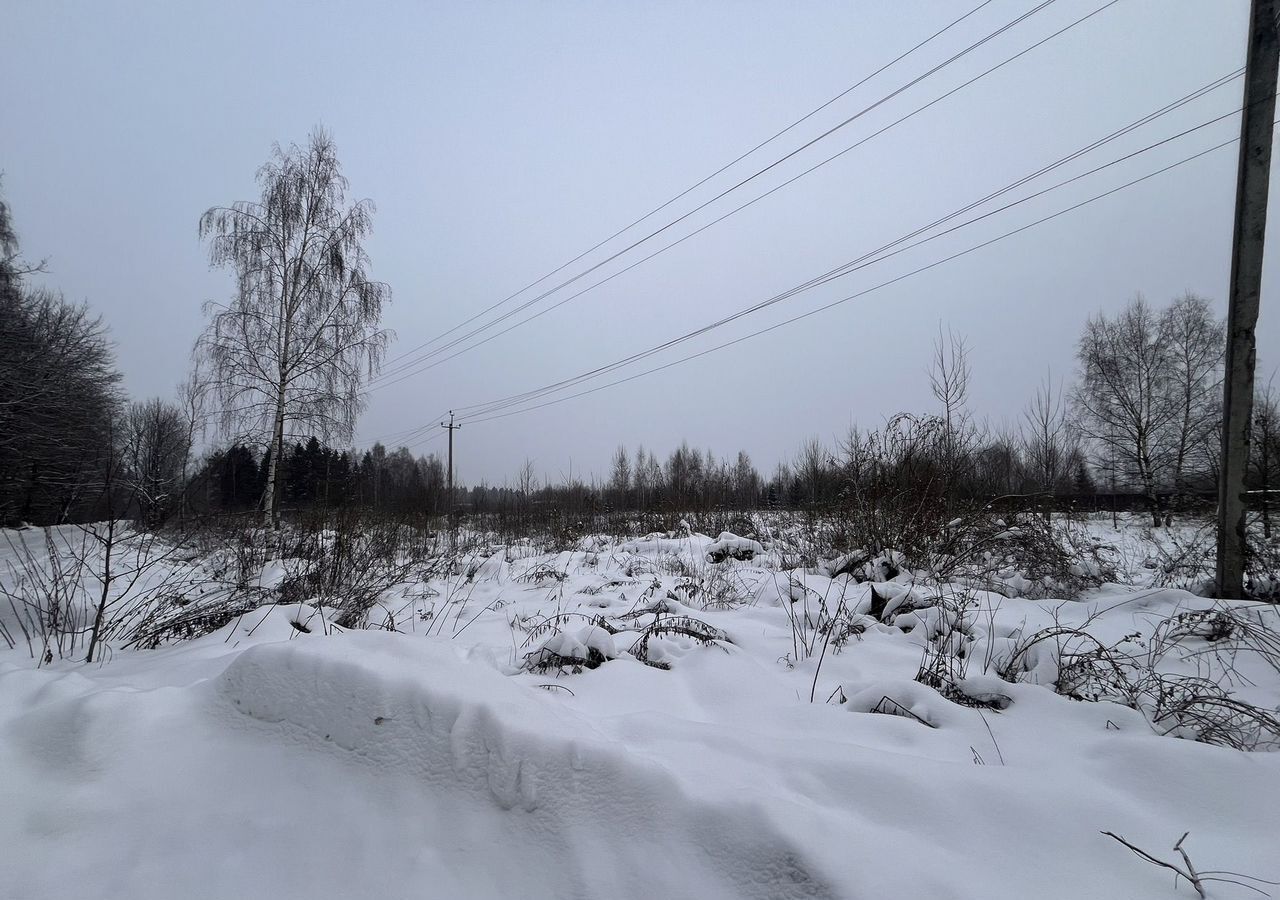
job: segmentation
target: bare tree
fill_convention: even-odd
[[[669,499],[673,502],[685,506],[692,502],[701,485],[702,467],[701,456],[689,447],[687,441],[683,441],[669,456],[665,468],[665,483],[670,495]]]
[[[632,482],[632,474],[631,463],[625,445],[619,445],[613,457],[609,489],[615,498],[614,502],[621,508],[626,506]]]
[[[1075,474],[1078,440],[1071,429],[1061,388],[1054,390],[1051,377],[1047,376],[1038,388],[1036,395],[1024,410],[1021,437],[1023,459],[1027,472],[1039,490],[1046,493],[1054,493],[1070,481]]]
[[[189,374],[188,379],[178,387],[179,410],[182,416],[185,432],[186,451],[183,456],[181,476],[181,495],[179,499],[179,520],[185,524],[185,517],[189,501],[188,491],[191,481],[188,469],[196,443],[197,435],[203,436],[206,431],[208,420],[207,402],[208,398],[208,384],[202,368],[197,364]]]
[[[1189,479],[1208,470],[1213,445],[1219,434],[1225,325],[1213,315],[1208,301],[1188,292],[1165,310],[1160,321],[1161,341],[1168,354],[1168,385],[1173,412],[1171,419],[1171,477],[1176,497],[1180,497],[1187,491]]]
[[[538,491],[538,485],[535,464],[532,459],[526,458],[516,473],[515,493],[516,508],[518,521],[521,527],[525,527],[531,514],[534,494]]]
[[[1112,477],[1135,483],[1148,498],[1155,524],[1160,524],[1159,489],[1170,489],[1178,499],[1199,480],[1208,479],[1215,464],[1224,328],[1204,299],[1187,293],[1158,314],[1139,295],[1114,320],[1102,315],[1089,320],[1077,351],[1083,376],[1072,400],[1082,433],[1112,461]],[[1167,525],[1171,509],[1164,513]]]
[[[1022,439],[1017,430],[1005,424],[995,428],[984,429],[983,440],[974,453],[972,488],[972,497],[988,499],[1018,493],[1025,487],[1027,470],[1022,449]]]
[[[948,430],[958,427],[967,402],[971,375],[971,369],[968,362],[968,347],[964,338],[949,329],[945,335],[940,329],[934,347],[934,354],[929,374],[931,389],[935,397],[943,407],[944,413],[943,417]]]
[[[967,409],[971,372],[968,360],[969,349],[964,337],[949,329],[944,336],[940,327],[929,372],[931,390],[942,408],[942,427],[938,448],[944,481],[944,492],[950,495],[966,474],[975,437]]]
[[[649,462],[649,455],[641,444],[637,449],[634,461],[633,484],[637,507],[646,510],[649,506],[652,495],[657,486],[652,477]]]
[[[137,504],[142,522],[149,528],[159,524],[177,501],[182,489],[190,446],[189,424],[182,409],[156,398],[147,401],[132,403],[124,421],[122,455],[122,476]]]
[[[793,466],[794,472],[806,493],[809,503],[816,503],[823,495],[823,488],[828,474],[832,468],[829,454],[818,437],[813,436],[803,442]]]
[[[90,579],[97,582],[96,597],[89,595],[92,614],[85,663],[101,659],[101,649],[111,634],[127,624],[126,620],[151,596],[161,592],[166,578],[161,574],[161,584],[148,584],[153,574],[182,550],[181,543],[162,540],[153,532],[138,529],[124,517],[137,500],[138,483],[122,478],[126,473],[127,453],[113,452],[106,463],[101,481],[104,520],[78,526],[82,536],[80,550],[74,553],[77,565],[90,576],[83,583],[91,591]],[[173,434],[182,435],[181,416],[171,407],[167,408],[175,416]],[[158,401],[152,401],[158,410],[166,407]],[[114,438],[115,426],[113,422],[109,427]]]
[[[758,501],[761,487],[761,478],[746,451],[739,450],[732,471],[732,486],[734,501],[738,508],[748,510],[754,508]]]
[[[790,500],[789,491],[793,476],[791,468],[786,461],[778,461],[768,486],[768,501],[770,506],[787,506]]]
[[[0,296],[0,511],[5,519],[65,521],[75,504],[94,496],[112,450],[109,427],[119,408],[118,377],[105,327],[85,306],[67,303],[59,294],[46,290],[29,291],[20,285]]]
[[[274,148],[273,158],[258,171],[261,200],[210,209],[200,218],[200,236],[209,240],[211,264],[231,267],[236,273],[236,292],[231,302],[207,304],[212,319],[197,345],[197,356],[207,362],[211,387],[221,402],[224,426],[267,436],[269,466],[263,504],[267,522],[277,525],[281,492],[280,462],[286,435],[309,435],[348,441],[361,403],[361,380],[377,372],[390,334],[380,327],[381,311],[390,298],[389,286],[369,279],[363,241],[371,231],[373,206],[368,199],[349,204],[334,145],[327,133],[317,129],[306,147]]]
[[[109,426],[119,407],[118,377],[105,327],[84,305],[70,304],[53,290],[28,288],[24,276],[43,267],[23,262],[8,206],[0,200],[0,521],[65,521],[76,504],[98,496],[90,487],[100,482],[111,447]]]
[[[1168,475],[1173,455],[1166,441],[1178,410],[1171,401],[1171,361],[1160,318],[1141,296],[1135,297],[1115,319],[1101,314],[1088,320],[1077,353],[1082,373],[1073,397],[1075,420],[1083,435],[1106,452],[1123,472],[1146,495],[1155,526],[1161,523],[1158,488]]]

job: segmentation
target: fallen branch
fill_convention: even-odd
[[[1246,888],[1264,896],[1270,897],[1268,893],[1248,882],[1275,885],[1280,883],[1224,870],[1207,870],[1198,873],[1183,845],[1190,832],[1183,833],[1172,849],[1181,856],[1185,868],[1158,858],[1139,848],[1113,832],[1104,831],[1100,834],[1110,837],[1129,849],[1143,859],[1157,866],[1174,871],[1176,875],[1186,879],[1195,889],[1201,900],[1205,900],[1207,896],[1204,886],[1204,882],[1218,882],[1229,883]]]

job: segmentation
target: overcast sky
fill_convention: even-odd
[[[317,123],[332,131],[354,197],[374,199],[373,273],[393,287],[391,361],[554,269],[835,95],[977,4],[977,0],[643,3],[73,3],[2,0],[0,171],[26,256],[49,259],[47,281],[105,316],[132,396],[170,395],[186,371],[204,300],[229,296],[231,273],[210,270],[195,225],[204,208],[257,197],[254,174],[274,143],[303,142]],[[854,422],[874,426],[894,411],[932,409],[925,369],[940,325],[962,332],[972,349],[974,413],[1011,424],[1046,372],[1069,377],[1079,330],[1089,313],[1120,308],[1136,291],[1161,304],[1188,290],[1211,298],[1225,314],[1236,156],[1232,146],[1018,235],[784,328],[656,374],[526,414],[468,425],[457,435],[460,478],[504,482],[529,457],[543,476],[602,473],[617,443],[667,450],[683,439],[727,456],[745,447],[765,472],[812,435],[831,443]],[[1123,0],[1088,21],[655,259],[472,351],[372,393],[357,430],[357,444],[420,425],[430,416],[542,386],[621,358],[784,290],[930,222],[1242,66],[1247,0]],[[1238,135],[1233,116],[1151,152],[793,299],[613,376],[618,378],[753,331],[940,259]],[[648,243],[528,310],[534,313],[792,177],[1103,4],[1104,0],[1057,0],[1043,11]],[[644,224],[639,238],[835,125],[1037,4],[1032,0],[993,0],[971,18]],[[1025,188],[1018,197],[1239,108],[1240,79]],[[1265,286],[1258,340],[1264,378],[1280,360],[1280,309]],[[545,290],[626,245],[620,240],[541,285]],[[442,449],[438,426],[413,443],[416,452]],[[1280,238],[1269,243],[1269,283],[1278,275]]]

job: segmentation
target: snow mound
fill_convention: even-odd
[[[470,572],[469,577],[475,581],[501,581],[506,571],[506,549],[493,553]]]
[[[754,804],[730,798],[717,806],[690,798],[673,778],[659,768],[636,762],[618,744],[599,740],[585,723],[558,707],[556,699],[521,685],[489,666],[471,662],[453,645],[387,634],[353,633],[336,638],[299,640],[251,647],[236,657],[216,684],[223,703],[296,747],[334,754],[383,774],[403,776],[453,797],[453,807],[468,801],[504,810],[492,846],[535,845],[525,864],[533,868],[519,896],[614,897],[655,895],[770,898],[835,896],[803,854]]]
[[[764,547],[757,541],[735,535],[729,532],[722,532],[716,541],[706,547],[706,557],[709,562],[718,563],[730,558],[742,561],[749,561],[758,556],[763,556],[765,552]]]
[[[526,656],[524,666],[530,670],[547,670],[563,666],[594,668],[618,655],[613,635],[602,627],[592,625],[570,632],[559,632],[546,639],[536,650]]]
[[[654,533],[637,540],[627,541],[619,545],[619,549],[632,554],[660,556],[670,554],[678,556],[687,555],[691,557],[704,555],[709,545],[713,543],[709,537],[699,534],[694,534],[687,537],[668,537],[659,533]]]
[[[958,710],[932,688],[907,679],[881,679],[851,694],[848,698],[846,708],[851,712],[893,715],[914,719],[935,729],[958,719]]]
[[[284,581],[288,575],[289,570],[283,560],[275,559],[264,564],[253,581],[257,587],[268,590],[278,588]]]

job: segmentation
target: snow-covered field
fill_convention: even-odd
[[[875,562],[831,578],[832,567],[791,568],[771,541],[677,532],[627,539],[585,536],[575,550],[548,554],[531,545],[493,546],[387,590],[361,630],[339,628],[329,604],[261,605],[202,637],[145,650],[112,643],[105,664],[59,659],[38,667],[25,640],[0,653],[0,897],[17,898],[547,897],[1144,898],[1195,896],[1193,888],[1100,833],[1107,830],[1180,867],[1179,837],[1211,898],[1258,896],[1252,889],[1212,877],[1280,880],[1280,763],[1267,722],[1280,704],[1277,608],[1207,600],[1186,591],[1152,586],[1153,539],[1131,521],[1117,534],[1106,520],[1089,523],[1088,535],[1115,557],[1123,584],[1105,584],[1070,600],[1019,597],[896,574]],[[201,561],[171,559],[144,575],[170,592],[200,584]],[[255,587],[269,591],[292,562],[266,564]],[[0,622],[17,635],[15,612],[0,605]],[[7,588],[19,577],[9,540]]]

